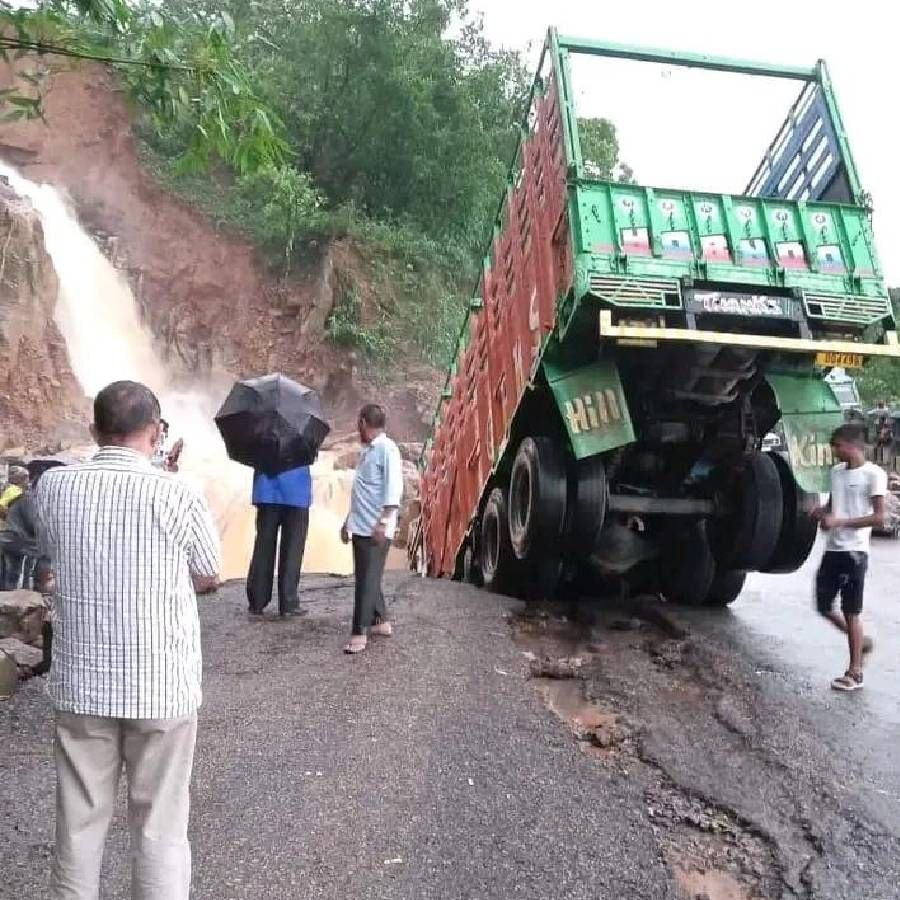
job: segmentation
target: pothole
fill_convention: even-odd
[[[653,721],[636,721],[627,695],[599,689],[608,681],[603,664],[617,654],[628,654],[632,669],[636,661],[653,668],[675,671],[687,665],[691,652],[690,641],[646,623],[618,618],[608,621],[605,631],[597,628],[588,633],[568,620],[530,610],[528,616],[513,621],[515,639],[530,662],[532,683],[545,706],[569,728],[583,752],[627,776],[641,779],[645,784],[646,814],[683,900],[759,900],[780,895],[782,884],[775,850],[768,840],[729,811],[692,796],[673,782],[653,761],[644,758],[641,747],[641,734],[653,729]],[[698,719],[707,713],[701,708],[706,699],[702,691],[686,690],[698,704]]]

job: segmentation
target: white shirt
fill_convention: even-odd
[[[201,703],[201,654],[198,610],[191,575],[213,577],[220,571],[220,541],[205,501],[185,483],[153,467],[148,458],[125,448],[105,447],[84,464],[56,468],[44,474],[34,492],[40,545],[55,571],[56,585],[53,607],[54,640],[48,692],[58,710],[86,715],[133,719],[159,719],[186,716],[196,711]]]
[[[887,474],[882,468],[869,461],[858,467],[849,469],[845,462],[834,466],[831,471],[831,513],[840,519],[849,519],[867,516],[874,512],[871,498],[887,494]],[[826,551],[855,551],[868,552],[872,527],[860,528],[839,527],[830,529],[826,534]]]
[[[352,535],[367,537],[371,536],[379,520],[382,509],[387,506],[399,507],[403,491],[402,459],[396,444],[382,432],[363,450],[355,473],[351,497],[351,507],[347,522],[347,530]],[[397,509],[386,517],[385,533],[388,540],[393,540],[397,526]]]

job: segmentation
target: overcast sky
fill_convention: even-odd
[[[821,57],[827,61],[864,189],[872,194],[876,210],[874,228],[882,265],[890,285],[900,285],[900,177],[896,161],[900,153],[900,73],[900,31],[890,2],[880,6],[871,0],[839,1],[759,0],[744,4],[706,0],[646,0],[624,3],[607,3],[585,0],[472,0],[473,9],[482,11],[490,38],[507,46],[520,48],[531,43],[538,49],[550,24],[573,36],[809,66]],[[791,82],[775,83],[716,73],[673,71],[630,63],[590,60],[573,73],[581,114],[608,115],[620,126],[623,158],[635,168],[638,181],[655,185],[740,192],[777,129],[798,89]],[[718,142],[728,135],[728,153],[718,151]]]

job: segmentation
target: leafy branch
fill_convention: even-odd
[[[212,20],[207,17],[180,18],[176,24],[155,4],[136,5],[123,0],[45,0],[32,8],[13,7],[8,0],[0,0],[0,58],[11,66],[17,80],[13,87],[0,92],[0,111],[7,120],[42,116],[43,85],[49,58],[91,61],[114,67],[122,74],[132,97],[150,111],[159,130],[176,128],[186,135],[182,164],[186,167],[207,166],[217,157],[241,174],[285,165],[290,153],[281,120],[262,99],[250,74],[233,55],[234,23],[226,11]]]

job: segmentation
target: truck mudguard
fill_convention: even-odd
[[[581,459],[633,442],[635,436],[626,400],[615,361],[605,360],[574,369],[564,369],[545,361],[544,368],[548,382],[566,428],[575,457]]]
[[[766,379],[774,393],[781,412],[788,453],[795,478],[801,489],[811,493],[826,493],[830,491],[830,468],[834,465],[830,442],[832,432],[844,422],[840,405],[830,385],[815,373],[803,374],[779,374],[769,373]]]

